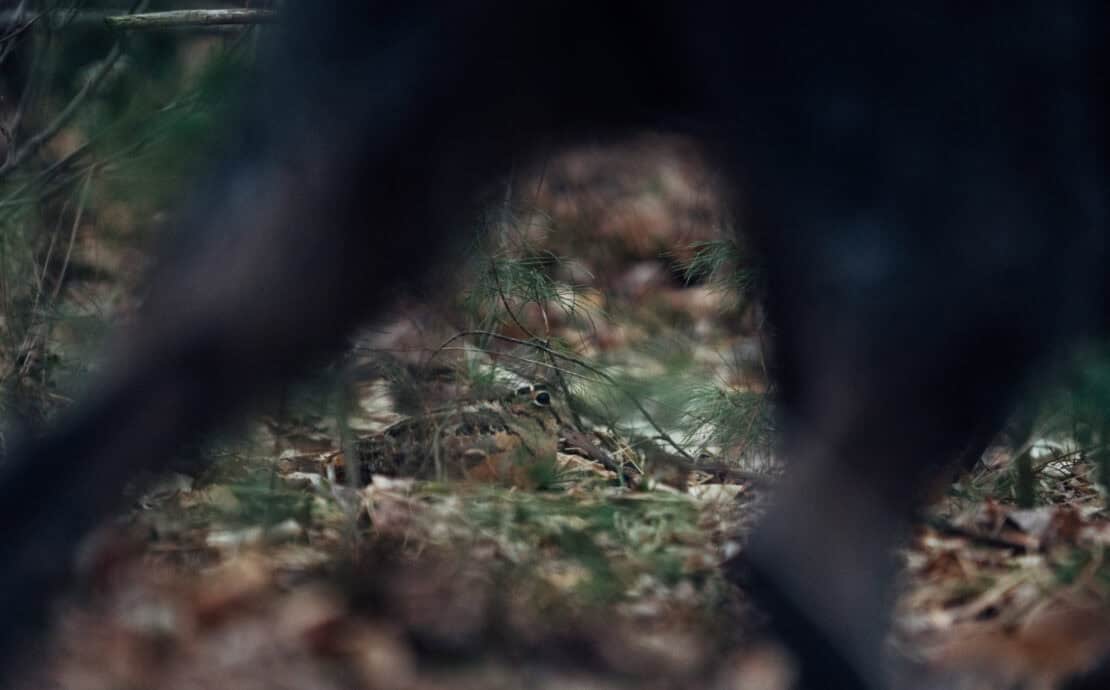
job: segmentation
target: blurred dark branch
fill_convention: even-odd
[[[167,11],[105,17],[104,21],[112,28],[122,30],[143,30],[196,27],[239,25],[270,24],[277,22],[277,13],[271,10],[236,8],[238,9],[208,9]]]

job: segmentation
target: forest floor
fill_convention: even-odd
[[[357,338],[346,361],[254,413],[243,426],[181,459],[155,478],[136,478],[129,510],[99,530],[81,554],[81,587],[58,608],[51,637],[28,663],[26,687],[83,690],[219,688],[593,689],[644,688],[786,688],[790,659],[759,631],[761,618],[720,574],[720,563],[738,552],[777,482],[789,481],[790,465],[775,456],[766,358],[773,355],[758,303],[702,275],[686,281],[681,271],[730,225],[697,152],[684,140],[646,135],[619,146],[575,149],[516,179],[493,237],[457,275],[471,301],[401,299],[391,313]],[[922,520],[906,549],[891,651],[950,678],[952,688],[1048,688],[1094,662],[1110,642],[1110,571],[1102,556],[1110,537],[1103,493],[1077,440],[1055,433],[1014,442],[1001,435],[976,469],[959,479]],[[97,214],[88,213],[72,261],[94,265],[98,283],[70,281],[65,294],[85,305],[108,293],[102,275],[135,262],[96,240]],[[1024,453],[1035,459],[1037,505],[1015,507],[1013,461]],[[357,464],[369,484],[347,480]],[[59,350],[66,348],[66,329],[54,330]]]

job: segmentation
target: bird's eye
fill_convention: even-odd
[[[515,392],[516,395],[521,396],[531,393],[532,389],[532,385],[522,385],[517,388]]]
[[[534,396],[533,401],[535,405],[542,406],[549,406],[551,403],[551,398],[550,394],[546,391],[540,391]]]

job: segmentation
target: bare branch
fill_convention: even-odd
[[[236,9],[214,9],[180,10],[106,17],[104,21],[111,28],[121,30],[148,30],[178,28],[239,25],[272,24],[278,21],[277,13],[271,10],[234,8]]]

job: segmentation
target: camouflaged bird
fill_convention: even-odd
[[[359,440],[354,447],[362,480],[367,483],[374,474],[423,478],[441,478],[510,483],[517,486],[535,486],[554,469],[560,440],[570,419],[568,410],[545,385],[523,385],[504,398],[463,404],[399,421],[377,434]]]

